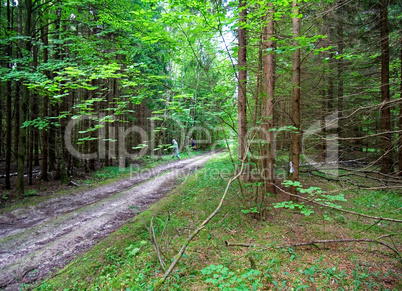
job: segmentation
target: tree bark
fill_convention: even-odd
[[[398,175],[401,176],[402,176],[402,133],[400,135],[399,133],[398,154]],[[401,35],[400,42],[400,97],[402,97],[402,37]],[[399,128],[401,131],[402,132],[402,103],[400,103],[399,108]]]
[[[275,149],[274,133],[272,130],[274,126],[274,74],[275,70],[274,47],[274,42],[272,39],[274,35],[274,12],[273,5],[270,1],[268,4],[267,23],[264,29],[264,53],[263,61],[264,59],[263,70],[263,86],[264,90],[263,95],[264,99],[263,100],[263,132],[265,135],[265,142],[263,154],[263,170],[265,190],[271,193],[275,193],[274,181],[275,183],[274,174],[274,147]]]
[[[293,124],[297,131],[292,133],[292,162],[294,171],[291,176],[291,180],[294,182],[299,180],[299,165],[301,146],[301,121],[300,98],[300,49],[296,48],[293,54],[292,71],[292,116]],[[298,17],[299,11],[299,6],[298,1],[294,0],[293,3],[293,11],[294,15],[292,20],[293,24],[293,29],[294,47],[298,47],[298,43],[297,39],[300,35],[300,18]],[[292,186],[291,191],[292,195],[297,193],[296,187]],[[298,199],[291,195],[290,199],[298,201],[296,200]]]
[[[6,150],[5,148],[6,153],[5,160],[6,158],[5,179],[5,189],[11,189],[10,175],[11,169],[11,159],[12,151],[11,153],[12,130],[12,91],[11,80],[6,81],[6,142]],[[11,20],[11,13],[10,0],[7,0],[7,33],[10,34],[12,25]],[[7,55],[11,62],[12,55],[12,48],[11,44],[7,44]],[[8,63],[9,68],[11,68],[11,63]]]
[[[344,106],[343,102],[344,88],[343,76],[344,68],[344,63],[342,58],[337,59],[337,71],[338,93],[338,124],[337,131],[338,137],[342,137],[343,135],[343,110]],[[342,56],[344,52],[343,29],[342,20],[340,19],[339,18],[337,26],[338,48],[338,53]],[[342,147],[341,140],[339,142],[339,146]]]
[[[390,101],[389,76],[389,63],[390,59],[389,38],[388,15],[388,10],[389,0],[381,0],[380,14],[381,36],[381,96],[383,104],[381,111],[381,129],[383,133],[382,138],[382,147],[381,152],[382,156],[381,173],[391,173],[393,170],[393,160],[392,156],[393,152],[392,147],[392,137],[390,132],[391,130],[391,119],[390,106],[386,104]]]
[[[245,27],[247,14],[246,0],[239,0],[239,17],[238,50],[238,115],[238,156],[241,161],[244,157],[247,142],[246,140],[247,128],[246,103],[247,95],[246,97],[247,74],[247,52],[246,48],[247,42],[247,32]]]
[[[399,134],[398,153],[398,176],[402,176],[402,133],[401,133]],[[402,34],[399,41],[400,43],[399,55],[400,67],[400,79],[399,96],[402,97]],[[402,132],[402,103],[399,103],[399,129]]]
[[[41,154],[42,158],[41,171],[41,179],[44,181],[48,181],[48,128],[44,128],[41,132],[42,146],[42,150]],[[43,46],[44,46],[43,51],[43,62],[46,63],[48,62],[48,48],[47,50],[48,42],[48,35],[47,22],[45,22],[42,30],[41,30]],[[42,119],[48,118],[49,103],[49,99],[46,93],[43,97],[42,115]],[[48,71],[44,72],[49,79],[50,75]]]
[[[24,185],[25,156],[26,152],[26,142],[27,130],[24,126],[20,128],[19,138],[17,168],[17,192],[20,198],[25,193]],[[22,91],[20,103],[20,120],[19,124],[21,125],[25,122],[27,118],[28,106],[29,97],[30,93],[26,85],[22,84]],[[25,0],[25,20],[24,35],[28,37],[31,35],[32,13],[32,0]],[[24,48],[27,52],[31,52],[31,40],[24,40]]]

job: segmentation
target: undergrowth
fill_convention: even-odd
[[[376,238],[385,234],[393,234],[383,241],[400,249],[401,241],[400,226],[396,223],[372,220],[354,216],[332,209],[314,207],[314,212],[306,216],[298,209],[274,208],[273,203],[287,201],[288,197],[282,194],[266,198],[264,209],[256,208],[255,201],[248,198],[255,194],[253,187],[244,187],[242,194],[238,183],[234,182],[222,209],[191,243],[180,261],[163,286],[162,290],[401,290],[401,261],[393,252],[381,245],[372,243],[332,243],[299,247],[280,247],[287,245],[315,240],[350,238]],[[86,253],[80,255],[65,268],[37,286],[35,290],[153,290],[155,284],[164,274],[150,236],[152,219],[153,231],[166,269],[189,235],[216,207],[232,172],[233,168],[227,155],[220,155],[206,164],[204,168],[186,177],[178,188]],[[400,219],[401,195],[396,192],[358,190],[343,192],[346,201],[340,201],[339,206],[359,212]],[[324,189],[326,185],[319,181],[305,178],[300,182],[311,183]],[[255,215],[262,210],[264,215]],[[240,243],[244,246],[231,246]]]

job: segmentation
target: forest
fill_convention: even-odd
[[[168,186],[159,186],[174,191],[147,210],[133,204],[136,218],[119,230],[122,238],[104,235],[106,247],[81,255],[80,260],[92,263],[81,268],[69,265],[63,275],[42,284],[33,280],[46,278],[52,272],[26,266],[18,276],[0,278],[0,288],[35,288],[40,290],[310,290],[397,290],[402,287],[401,243],[402,131],[402,2],[395,0],[166,0],[1,0],[0,11],[0,227],[16,225],[12,218],[15,207],[31,207],[60,195],[71,197],[98,185],[131,179],[134,171],[189,163],[185,178],[178,178]],[[0,253],[8,253],[10,244],[0,230]],[[177,141],[182,160],[175,160],[173,138]],[[201,171],[195,158],[210,157]],[[35,269],[41,270],[31,280],[26,276]],[[0,271],[12,267],[0,264]]]

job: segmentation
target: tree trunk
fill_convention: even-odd
[[[321,157],[324,162],[326,158],[328,156],[327,152],[326,139],[326,120],[325,120],[327,113],[326,90],[322,90],[322,96],[321,123],[321,145],[322,155]]]
[[[25,193],[24,185],[25,156],[26,152],[26,143],[27,129],[21,126],[19,136],[18,154],[17,179],[17,192],[20,197]],[[20,101],[20,120],[19,124],[21,125],[27,120],[28,104],[30,92],[25,84],[22,84],[22,93]],[[25,3],[25,20],[24,35],[28,37],[31,35],[32,23],[32,0],[26,0]],[[31,44],[30,40],[24,40],[24,48],[27,52],[31,53]]]
[[[381,94],[383,105],[381,111],[381,129],[383,134],[382,137],[382,158],[381,173],[391,173],[393,170],[393,160],[392,156],[393,152],[392,148],[391,123],[391,118],[390,107],[387,103],[390,101],[389,82],[389,51],[389,39],[388,16],[388,10],[389,0],[381,0],[380,24],[381,26]]]
[[[41,132],[42,145],[42,149],[41,156],[42,154],[41,175],[41,179],[44,181],[48,181],[48,128],[44,128]],[[42,40],[44,48],[43,49],[43,63],[48,63],[48,48],[47,50],[48,42],[48,35],[47,22],[45,22],[42,31],[41,29],[42,36]],[[42,115],[42,119],[48,118],[49,102],[49,97],[44,94],[43,98]],[[48,78],[50,78],[50,74],[46,71],[45,73]]]
[[[337,71],[338,93],[338,123],[337,132],[339,139],[343,136],[344,121],[343,123],[343,109],[344,105],[343,104],[344,86],[343,77],[344,67],[344,63],[342,58],[337,59]],[[337,28],[338,46],[338,53],[342,56],[344,52],[343,33],[343,28],[342,21],[341,18],[338,22]],[[339,140],[339,146],[342,150],[342,139]]]
[[[292,133],[292,156],[293,172],[290,179],[294,182],[299,180],[299,165],[301,146],[301,122],[300,99],[300,49],[296,48],[293,54],[292,69],[292,116],[293,124],[297,131]],[[299,6],[298,1],[294,0],[293,3],[293,12],[295,15],[292,20],[293,24],[293,30],[294,46],[298,48],[298,43],[297,39],[300,35],[300,18],[298,17],[299,11]],[[292,195],[297,193],[296,187],[292,186],[291,191]],[[297,200],[296,196],[290,196],[291,200]]]
[[[238,78],[238,144],[238,156],[241,161],[244,157],[244,155],[246,148],[246,143],[247,145],[246,136],[247,128],[246,103],[247,95],[246,97],[247,74],[247,52],[246,47],[247,43],[246,34],[246,28],[244,27],[246,23],[247,11],[246,4],[246,0],[239,0],[239,22],[238,45],[238,71],[239,69]]]
[[[258,118],[260,117],[261,113],[261,104],[260,100],[261,90],[261,84],[263,65],[263,32],[261,31],[260,35],[260,39],[258,55],[258,67],[256,84],[255,101],[255,107],[253,121],[253,127],[256,127]]]
[[[11,153],[12,130],[12,89],[11,82],[9,79],[6,83],[6,141],[5,158],[6,162],[5,175],[5,189],[11,189],[10,175],[11,165],[11,159],[12,151]],[[10,34],[12,25],[11,22],[11,13],[10,0],[7,0],[7,33]],[[9,44],[7,44],[7,55],[11,60],[12,56],[12,46]],[[11,64],[9,62],[8,66],[11,68]]]
[[[399,141],[398,146],[399,144],[398,151],[398,175],[401,176],[402,176],[402,134],[401,132],[399,135]],[[402,37],[401,35],[400,42],[400,97],[402,97]],[[402,103],[400,103],[399,108],[399,128],[402,133],[402,104]]]
[[[272,130],[274,126],[274,120],[273,116],[274,112],[274,81],[275,63],[273,51],[274,47],[274,42],[272,39],[274,35],[274,11],[271,1],[268,5],[269,9],[267,17],[267,23],[265,27],[264,36],[263,79],[263,98],[263,132],[266,136],[263,154],[263,171],[265,190],[271,193],[275,193],[274,176],[274,150],[275,146],[274,141],[274,133]]]

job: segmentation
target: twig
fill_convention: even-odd
[[[161,256],[159,246],[157,242],[153,225],[153,216],[151,219],[150,226],[149,228],[147,227],[149,233],[151,237],[153,245],[158,257],[162,270],[164,271],[166,270],[164,262]]]
[[[170,215],[169,211],[167,211],[168,213],[168,218],[167,216],[166,221],[162,232],[160,237],[162,238],[166,229],[168,228],[167,226],[170,219]]]
[[[382,218],[380,219],[373,224],[371,226],[364,230],[365,231],[369,230],[371,228],[375,225],[376,225],[382,221]],[[362,230],[361,232],[363,232]]]

